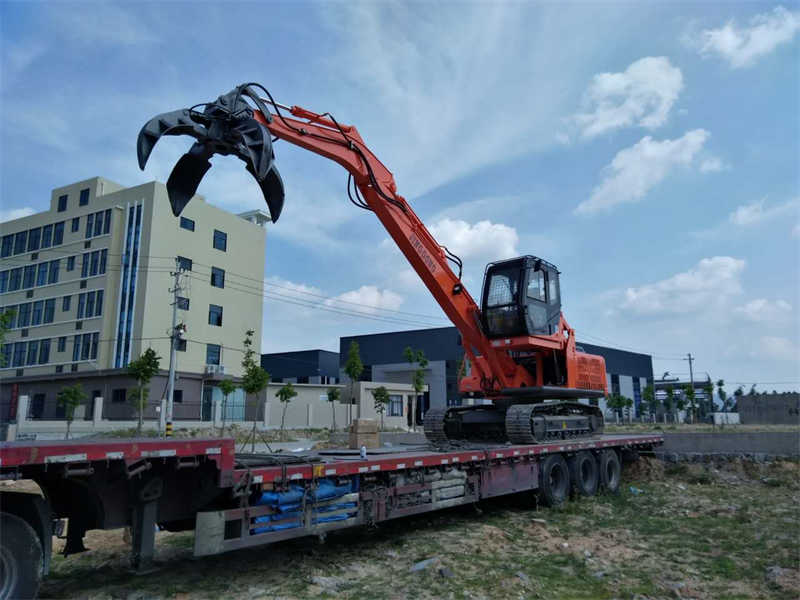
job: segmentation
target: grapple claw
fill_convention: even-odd
[[[202,112],[191,109],[183,109],[161,114],[148,121],[140,131],[137,142],[137,151],[139,166],[143,170],[156,143],[163,135],[189,135],[197,140],[188,153],[184,154],[175,165],[167,182],[167,189],[174,216],[178,216],[195,194],[202,179],[211,166],[209,159],[215,154],[236,156],[245,162],[246,168],[256,179],[267,203],[272,221],[276,223],[281,213],[284,200],[284,189],[281,177],[275,167],[270,132],[253,117],[254,110],[244,97],[251,98],[268,121],[270,116],[257,94],[246,85],[242,85],[205,106]]]

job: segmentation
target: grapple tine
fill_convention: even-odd
[[[202,113],[188,108],[161,114],[147,122],[140,132],[137,141],[137,151],[139,166],[143,170],[156,143],[164,135],[189,135],[197,140],[188,153],[183,155],[176,164],[167,182],[167,189],[173,213],[177,217],[195,194],[202,179],[211,166],[209,159],[215,154],[234,155],[241,159],[258,183],[268,207],[272,221],[276,222],[281,213],[284,200],[284,187],[280,176],[273,163],[274,159],[271,136],[267,128],[253,118],[253,109],[243,98],[250,97],[269,120],[269,113],[256,95],[244,84],[219,97],[215,102],[205,104]]]

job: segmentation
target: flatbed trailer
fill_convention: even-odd
[[[64,555],[85,551],[83,540],[86,530],[131,527],[131,567],[146,570],[154,556],[155,530],[195,530],[194,555],[203,556],[305,536],[322,536],[333,530],[371,524],[519,492],[534,492],[548,505],[565,501],[571,493],[591,495],[604,488],[613,493],[618,487],[622,459],[664,443],[662,434],[621,434],[532,445],[468,445],[439,448],[424,446],[373,450],[363,457],[356,451],[332,449],[300,455],[291,452],[268,454],[236,454],[234,439],[152,439],[45,441],[0,443],[0,480],[33,480],[43,494],[0,488],[0,598],[35,597],[39,581],[49,570],[53,535],[62,535],[63,519],[68,519]]]

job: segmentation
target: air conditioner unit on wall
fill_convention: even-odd
[[[206,365],[205,366],[205,374],[209,375],[213,375],[217,373],[217,371],[218,365],[208,364]]]

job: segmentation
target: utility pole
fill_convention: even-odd
[[[184,273],[176,256],[175,263],[176,267],[174,272],[169,273],[174,277],[174,281],[173,288],[169,290],[173,293],[172,306],[172,325],[169,333],[170,341],[170,355],[167,398],[165,432],[166,437],[172,437],[173,404],[175,383],[176,360],[177,342],[184,329],[179,327],[177,321],[178,299],[178,295],[182,290],[180,277]]]
[[[690,385],[693,393],[694,392],[693,369],[693,362],[694,358],[692,357],[691,353],[687,353],[687,358],[683,359],[688,361],[689,365],[690,381]],[[692,408],[692,423],[694,420],[694,411]]]

